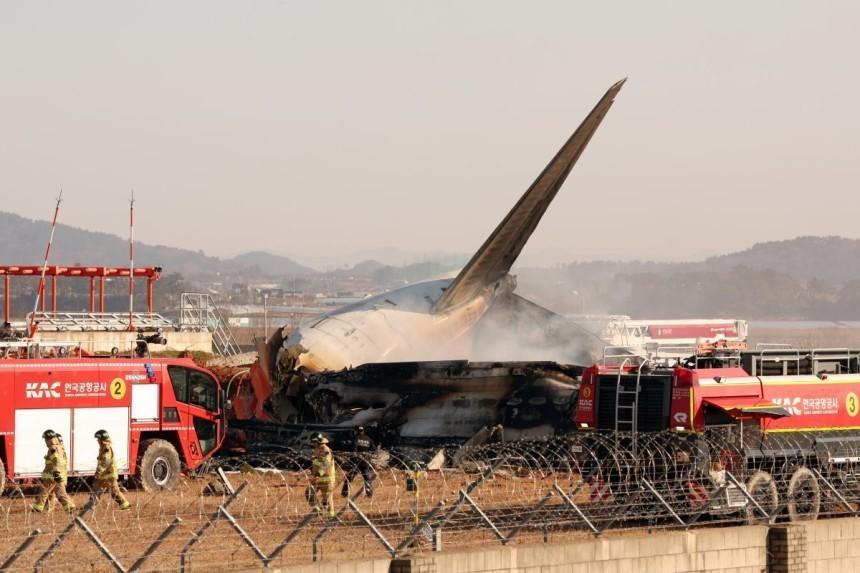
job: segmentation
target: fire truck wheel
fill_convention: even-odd
[[[818,518],[821,502],[821,494],[818,482],[813,473],[807,467],[799,467],[793,474],[789,482],[787,496],[787,509],[791,521],[814,520]]]
[[[778,508],[778,493],[776,485],[771,475],[765,471],[759,470],[754,472],[747,482],[746,487],[749,494],[766,513],[771,517]],[[765,523],[767,520],[753,504],[747,503],[746,508],[747,520],[749,524]]]
[[[165,440],[157,439],[145,440],[140,446],[143,451],[139,466],[139,478],[145,491],[162,491],[175,489],[179,482],[181,467],[179,455],[173,445]]]

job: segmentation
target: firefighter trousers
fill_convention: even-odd
[[[333,483],[319,483],[311,487],[313,496],[308,495],[308,501],[311,502],[314,508],[320,508],[320,504],[325,511],[327,517],[334,517],[335,513],[334,508]]]
[[[342,487],[341,492],[341,497],[348,497],[352,480],[360,473],[363,479],[364,484],[364,492],[367,497],[372,497],[373,493],[373,482],[375,478],[374,471],[370,463],[364,460],[360,460],[348,468],[346,472],[345,480]]]
[[[47,505],[54,496],[66,511],[70,511],[76,509],[74,502],[69,497],[66,491],[66,481],[58,482],[51,479],[41,479],[41,488],[36,501],[33,506],[33,509],[40,512],[45,510]]]
[[[93,490],[95,494],[99,494],[103,492],[108,492],[121,509],[126,509],[130,507],[130,504],[121,491],[117,479],[96,479],[93,485]]]

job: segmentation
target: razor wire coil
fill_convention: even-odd
[[[645,528],[682,528],[856,515],[860,509],[860,442],[848,434],[825,440],[805,432],[768,436],[740,436],[730,428],[716,428],[703,434],[583,432],[544,440],[445,448],[447,463],[442,469],[415,470],[416,452],[392,452],[385,458],[335,453],[338,467],[333,520],[312,510],[307,497],[312,488],[309,453],[293,449],[217,458],[203,472],[183,480],[177,491],[153,493],[131,491],[132,511],[119,512],[108,497],[94,498],[85,481],[76,481],[70,492],[83,509],[73,516],[56,507],[44,515],[28,510],[35,489],[15,485],[0,501],[0,573],[15,571],[226,571],[264,565],[279,566],[321,560],[392,556],[422,550],[457,548],[489,543],[540,542]],[[345,473],[360,461],[372,465],[372,496],[367,496],[360,471],[341,497]],[[635,457],[629,444],[638,439]]]

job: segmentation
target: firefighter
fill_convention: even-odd
[[[315,509],[320,509],[320,496],[322,500],[322,506],[325,510],[328,518],[334,517],[333,489],[335,481],[335,465],[331,449],[327,446],[328,441],[322,434],[318,433],[312,439],[313,448],[312,473],[312,485],[314,489],[313,503]]]
[[[376,449],[376,445],[372,439],[366,434],[363,426],[357,426],[354,430],[352,442],[353,455],[350,458],[341,492],[342,497],[347,497],[349,493],[351,482],[360,472],[364,483],[364,492],[367,497],[372,497],[373,493],[373,483],[375,476],[373,468],[369,458],[372,452]]]
[[[63,437],[60,433],[55,433],[55,438],[58,451],[63,460],[63,462],[67,470],[69,465],[68,461],[68,457],[64,442]]]
[[[67,496],[66,487],[68,476],[66,455],[57,433],[52,430],[48,429],[42,435],[47,447],[47,453],[44,458],[45,464],[41,477],[41,490],[36,501],[31,508],[37,512],[43,512],[52,496],[56,497],[66,511],[70,512],[76,509],[74,502]]]
[[[131,505],[121,492],[118,483],[118,471],[109,433],[105,429],[100,429],[93,436],[98,440],[99,448],[99,454],[97,459],[97,463],[94,486],[94,492],[99,493],[103,491],[108,491],[121,510],[125,510],[130,509]]]

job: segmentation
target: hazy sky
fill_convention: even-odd
[[[50,218],[57,189],[64,188],[62,223],[126,235],[128,190],[138,195],[136,236],[142,241],[199,249],[221,256],[259,248],[308,260],[389,246],[417,253],[475,251],[612,82],[629,75],[627,85],[526,248],[521,263],[558,258],[690,258],[746,247],[757,241],[823,233],[859,238],[857,189],[860,182],[860,79],[858,75],[860,4],[853,2],[244,2],[0,2],[0,209],[35,218]]]

